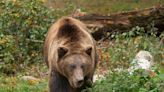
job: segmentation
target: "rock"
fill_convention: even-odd
[[[142,51],[144,50],[141,51],[140,50],[137,54],[135,58],[139,60],[139,59],[143,59],[149,61],[149,62],[153,62],[153,57],[150,52],[146,51]]]
[[[32,76],[22,76],[22,78],[21,79],[26,81],[27,80],[39,80],[39,79]]]
[[[28,82],[31,86],[32,85],[36,84],[40,82],[40,79],[36,78],[32,76],[22,76],[21,79]]]
[[[136,55],[135,60],[134,58],[131,65],[133,65],[128,69],[130,72],[131,73],[135,70],[139,69],[150,70],[151,70],[153,63],[153,57],[150,52],[146,51],[139,51]]]

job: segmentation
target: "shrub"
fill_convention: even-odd
[[[152,30],[150,34],[145,33],[145,31],[143,27],[136,26],[131,29],[131,31],[118,34],[117,33],[112,41],[111,39],[112,44],[109,45],[109,47],[103,49],[103,53],[107,54],[108,56],[108,58],[104,58],[103,57],[102,62],[106,61],[104,62],[109,61],[107,63],[111,64],[109,66],[113,65],[116,69],[116,67],[121,67],[125,68],[129,67],[129,63],[133,60],[137,52],[141,50],[145,50],[150,52],[154,57],[154,59],[155,63],[159,63],[161,62],[163,57],[162,58],[163,52],[163,47],[164,45],[160,43],[160,37],[156,37],[154,27],[151,27],[151,31]],[[162,35],[161,33],[161,39],[163,36]]]
[[[137,70],[139,71],[135,71],[135,73],[133,75],[128,73],[128,71],[116,72],[118,71],[110,71],[106,78],[106,79],[99,81],[97,81],[93,87],[83,91],[84,92],[115,92],[162,92],[164,87],[163,82],[164,84],[164,78],[163,80],[164,75],[162,74],[158,74],[157,76],[151,77],[150,75],[146,73],[142,70]]]
[[[54,15],[55,11],[53,10],[48,9],[40,0],[1,0],[0,3],[0,71],[7,73],[14,73],[19,69],[23,68],[29,64],[30,64],[42,61],[42,50],[44,38],[47,31],[49,27],[57,16]]]
[[[102,64],[103,68],[104,69],[108,69],[105,71],[109,71],[105,79],[96,81],[92,88],[88,88],[87,90],[84,90],[84,92],[132,92],[162,92],[164,87],[164,75],[163,66],[160,65],[163,60],[163,53],[164,55],[163,49],[164,45],[160,43],[160,39],[154,35],[154,31],[150,32],[153,34],[145,34],[144,28],[140,27],[136,27],[132,28],[132,30],[126,33],[119,34],[115,36],[115,39],[111,40],[110,43],[109,47],[105,48],[103,48],[101,60],[100,64]],[[155,72],[154,75],[146,72],[142,70],[138,70],[131,74],[127,71],[127,68],[129,68],[131,62],[135,57],[136,53],[141,50],[145,50],[148,51],[153,55],[154,59],[154,66],[153,68]],[[105,56],[108,55],[108,57]],[[162,33],[161,36],[163,35]]]

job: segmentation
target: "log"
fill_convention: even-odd
[[[86,23],[88,27],[91,31],[90,31],[95,39],[98,40],[102,39],[104,37],[109,36],[106,34],[111,33],[109,34],[121,33],[129,31],[134,27],[139,26],[144,28],[146,32],[149,32],[151,30],[148,28],[152,22],[153,24],[153,26],[158,29],[157,31],[157,35],[160,35],[164,30],[164,7],[158,6],[160,7],[153,7],[141,10],[137,10],[125,12],[115,13],[117,14],[106,15],[90,14],[82,16],[78,16],[74,17],[77,18]]]

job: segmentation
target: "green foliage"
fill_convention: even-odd
[[[36,83],[32,81],[26,81],[19,78],[21,77],[0,77],[1,84],[0,85],[0,92],[47,92],[48,90],[47,86],[48,84],[47,79],[43,79]]]
[[[163,53],[164,44],[160,44],[160,40],[155,34],[156,30],[151,23],[149,29],[150,27],[151,32],[147,34],[145,34],[145,32],[144,28],[138,26],[134,27],[131,31],[124,33],[116,35],[115,34],[115,39],[112,40],[112,44],[110,44],[108,48],[104,48],[103,50],[103,54],[106,54],[110,56],[107,58],[102,58],[101,63],[103,63],[107,64],[108,74],[105,79],[97,81],[93,86],[92,88],[88,88],[87,90],[84,90],[84,92],[130,92],[163,92],[164,88],[164,83],[163,76],[164,72],[163,70],[164,68],[160,64],[163,60],[164,51]],[[130,66],[131,60],[132,62],[135,57],[136,53],[141,50],[145,50],[148,51],[153,55],[154,59],[154,65],[153,69],[155,72],[154,74],[150,74],[142,70],[138,70],[136,71],[132,74],[130,74],[127,70]],[[119,71],[116,69],[118,68],[122,69]],[[163,35],[162,33],[161,36]]]
[[[159,63],[160,62],[161,62],[163,57],[162,56],[164,53],[163,54],[163,49],[164,45],[160,43],[160,38],[156,37],[156,28],[152,26],[151,28],[150,26],[151,33],[150,31],[147,35],[145,32],[144,28],[142,27],[137,26],[133,28],[132,27],[131,31],[120,34],[117,34],[113,36],[113,45],[111,45],[107,48],[103,49],[103,53],[109,53],[110,56],[109,60],[103,60],[106,61],[110,61],[111,64],[109,65],[113,65],[115,67],[128,67],[130,62],[131,61],[133,60],[137,52],[141,50],[145,50],[151,52],[154,57],[154,61]],[[162,36],[164,34],[161,34],[161,38]],[[151,27],[151,24],[150,25]]]
[[[42,51],[45,34],[52,23],[56,17],[54,14],[55,11],[51,10],[44,6],[43,2],[39,0],[12,0],[1,0],[0,3],[0,64],[0,70],[3,72],[9,73],[13,73],[17,70],[23,68],[29,64],[34,63],[41,61],[42,61]]]
[[[164,5],[164,0],[92,0],[92,2],[89,0],[77,0],[79,1],[75,0],[47,0],[52,3],[53,2],[55,3],[51,5],[54,5],[54,7],[65,7],[67,2],[69,2],[74,3],[76,7],[81,8],[90,13],[96,13],[105,15],[118,12],[123,11],[135,10],[142,9],[155,6],[155,5],[160,3],[160,4]],[[62,3],[65,2],[64,4]],[[56,5],[58,6],[55,6]]]
[[[162,91],[164,87],[164,82],[163,77],[162,79],[163,74],[158,74],[157,76],[153,77],[152,77],[148,74],[144,72],[146,71],[141,70],[137,70],[139,71],[135,71],[134,74],[129,74],[129,72],[127,71],[118,72],[116,71],[110,71],[108,75],[107,74],[106,78],[100,81],[97,81],[95,85],[94,84],[92,88],[88,88],[87,91],[88,92],[162,92]],[[86,91],[85,89],[84,92]]]

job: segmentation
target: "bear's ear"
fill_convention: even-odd
[[[90,56],[91,56],[92,48],[93,47],[90,47],[86,49],[86,53]]]
[[[63,47],[59,47],[58,50],[58,58],[61,59],[68,51],[68,49]]]

